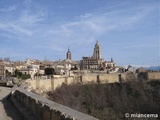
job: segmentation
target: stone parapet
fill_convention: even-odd
[[[62,105],[49,100],[43,97],[33,93],[27,91],[22,89],[18,89],[13,93],[12,98],[16,99],[32,112],[35,117],[40,120],[98,120],[98,119],[83,113],[77,111],[68,107]]]

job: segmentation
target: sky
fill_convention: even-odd
[[[0,58],[10,57],[9,58],[14,61],[19,60],[24,60],[28,58],[42,60],[46,59],[51,61],[62,60],[66,58],[66,53],[69,47],[72,54],[72,60],[81,60],[83,56],[93,56],[93,49],[96,42],[98,40],[102,50],[102,56],[104,60],[109,61],[112,57],[118,66],[127,65],[133,65],[137,66],[144,65],[160,65],[160,0],[0,0]]]

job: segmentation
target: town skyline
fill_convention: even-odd
[[[66,53],[69,47],[72,53],[72,60],[81,60],[83,56],[92,56],[94,44],[98,40],[101,46],[103,59],[107,60],[109,61],[112,57],[118,65],[159,65],[160,52],[159,25],[159,6],[160,2],[155,0],[127,1],[114,0],[113,2],[104,0],[100,1],[96,0],[90,1],[82,1],[80,2],[71,0],[69,1],[62,1],[40,0],[36,2],[32,0],[23,0],[25,1],[15,0],[11,1],[3,0],[0,3],[0,51],[0,57],[4,58],[7,57],[14,61],[19,60],[25,60],[26,58],[42,60],[46,59],[51,61],[62,60],[66,58]]]

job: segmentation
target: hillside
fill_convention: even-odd
[[[149,82],[141,81],[131,81],[129,82],[123,83],[101,84],[79,85],[66,85],[64,84],[54,92],[48,92],[48,97],[49,99],[59,103],[65,105],[82,112],[85,113],[89,114],[98,118],[102,120],[125,119],[124,118],[125,113],[155,113],[155,114],[160,113],[160,81],[147,81]]]

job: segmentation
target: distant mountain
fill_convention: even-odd
[[[159,66],[157,65],[158,66],[151,65],[153,66],[149,65],[137,65],[131,64],[131,67],[132,65],[135,69],[142,68],[143,68],[147,70],[159,71],[160,69],[160,64]],[[124,68],[128,68],[128,65],[123,65]]]
[[[149,66],[151,67],[147,67],[146,69],[151,70],[156,70],[154,71],[160,70],[160,66]]]
[[[156,66],[144,65],[130,65],[132,66],[136,69],[139,68],[143,68],[149,70],[154,70],[155,71],[160,70],[160,66]],[[127,65],[123,66],[127,68]]]

